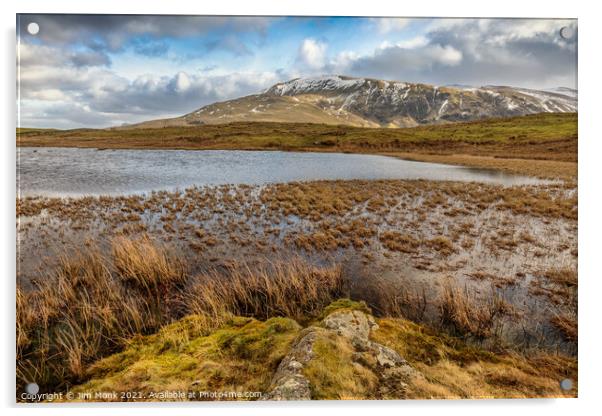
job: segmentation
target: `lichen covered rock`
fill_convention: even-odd
[[[261,398],[265,400],[288,400],[333,399],[403,398],[407,389],[407,384],[417,373],[396,351],[369,339],[371,330],[378,328],[373,316],[357,308],[336,309],[322,320],[319,326],[313,326],[304,330],[287,355],[280,364],[274,376],[268,393]]]

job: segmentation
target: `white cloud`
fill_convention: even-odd
[[[397,46],[402,48],[411,49],[422,47],[428,45],[429,41],[425,36],[421,35],[413,38],[402,41],[396,43]]]
[[[326,60],[326,53],[327,45],[324,43],[311,38],[308,38],[303,40],[299,48],[297,56],[297,63],[307,68],[315,70],[324,67]]]
[[[576,20],[500,19],[436,19],[428,25],[423,33],[412,38],[394,42],[394,36],[390,36],[371,52],[344,61],[333,59],[324,67],[324,73],[336,65],[338,72],[354,76],[361,76],[438,84],[461,84],[478,85],[495,84],[542,88],[561,86],[576,88],[576,42],[572,39],[563,39],[559,34],[560,29],[566,25],[576,30]]]
[[[458,65],[461,61],[463,56],[462,52],[449,45],[443,46],[438,45],[434,45],[429,48],[425,48],[426,53],[431,56],[433,62],[439,62],[446,65],[450,66],[454,66]]]
[[[380,34],[386,34],[390,32],[399,31],[405,28],[412,20],[408,18],[374,18],[370,20],[376,25],[376,26]]]
[[[105,127],[157,118],[178,116],[210,103],[255,93],[276,83],[281,78],[274,72],[236,72],[223,75],[213,75],[201,72],[195,73],[180,71],[170,76],[161,76],[146,74],[130,80],[108,69],[96,67],[80,67],[73,65],[57,65],[61,62],[49,59],[41,62],[30,61],[20,67],[21,109],[21,126],[66,128],[81,127]],[[50,58],[54,54],[60,54],[60,50],[42,49]],[[26,54],[31,52],[26,46]]]
[[[180,72],[176,75],[175,80],[175,90],[178,92],[184,92],[190,88],[191,84],[191,82],[188,76],[185,72]]]

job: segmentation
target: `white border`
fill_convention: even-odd
[[[494,2],[472,2],[467,0],[411,2],[376,0],[357,2],[350,0],[305,0],[296,2],[281,0],[223,0],[205,3],[180,0],[145,2],[117,0],[78,2],[63,0],[2,1],[2,58],[0,68],[3,76],[2,123],[1,182],[3,233],[1,254],[3,267],[2,338],[2,363],[0,369],[0,395],[7,414],[16,414],[97,415],[107,416],[107,409],[98,405],[89,405],[84,409],[75,406],[57,407],[48,406],[26,407],[14,405],[14,356],[15,186],[15,18],[15,13],[121,13],[144,14],[214,14],[387,16],[504,17],[562,17],[579,19],[579,272],[580,285],[579,314],[580,337],[579,342],[579,399],[555,400],[422,401],[394,402],[337,402],[245,404],[239,403],[205,403],[192,406],[111,406],[111,416],[142,414],[146,415],[219,413],[232,414],[246,413],[268,415],[305,415],[309,412],[343,412],[347,415],[364,415],[369,412],[396,414],[400,413],[482,415],[522,414],[528,412],[565,415],[591,412],[595,408],[602,371],[600,364],[601,329],[598,319],[602,276],[594,259],[599,258],[601,230],[600,223],[600,198],[602,123],[600,60],[601,18],[593,2],[560,1],[528,2],[521,0],[506,0]]]

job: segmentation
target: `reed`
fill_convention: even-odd
[[[298,258],[268,262],[255,268],[237,263],[220,270],[214,270],[195,276],[188,275],[184,262],[169,248],[146,237],[135,239],[120,237],[113,239],[110,255],[103,255],[98,248],[92,247],[62,257],[56,270],[43,277],[32,291],[17,290],[16,336],[17,342],[17,390],[34,379],[44,390],[55,391],[85,379],[88,365],[101,357],[123,349],[136,336],[157,332],[161,327],[189,314],[198,313],[209,318],[205,321],[208,328],[216,326],[233,315],[251,316],[265,319],[276,316],[284,316],[302,320],[315,314],[341,294],[343,283],[340,267],[335,265],[322,267],[312,266]]]

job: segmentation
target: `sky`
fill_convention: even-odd
[[[17,15],[17,75],[19,126],[55,128],[107,127],[153,119],[179,116],[211,103],[260,92],[274,84],[296,78],[334,74],[440,85],[506,85],[540,89],[563,87],[576,88],[577,54],[577,20],[517,19],[456,19],[406,18],[180,16],[136,15],[26,15]],[[36,34],[28,33],[31,22],[37,23],[39,30]]]

